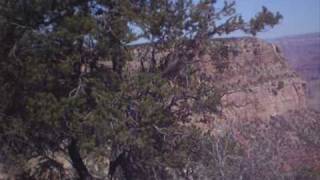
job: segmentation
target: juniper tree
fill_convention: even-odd
[[[1,60],[0,73],[0,133],[1,151],[16,158],[20,162],[36,156],[50,157],[50,153],[61,150],[66,151],[80,179],[93,179],[82,159],[84,153],[109,146],[119,150],[110,165],[110,176],[119,167],[123,169],[126,179],[136,179],[154,176],[154,171],[163,172],[167,167],[182,168],[186,159],[183,149],[176,148],[185,141],[178,142],[184,137],[179,131],[185,129],[178,125],[185,115],[178,116],[169,109],[176,101],[185,98],[181,88],[176,89],[170,86],[169,80],[172,76],[173,68],[180,64],[185,68],[186,61],[194,59],[200,52],[201,46],[209,39],[217,35],[227,34],[240,29],[253,35],[269,26],[275,26],[282,17],[278,14],[271,13],[266,8],[249,22],[245,22],[235,11],[235,3],[226,3],[220,8],[216,8],[217,2],[213,0],[209,1],[160,0],[156,1],[142,0],[71,0],[67,1],[51,0],[0,0],[0,56]],[[146,72],[130,76],[123,70],[126,61],[132,58],[127,45],[131,41],[142,38],[148,39],[152,44],[151,68]],[[112,70],[100,65],[100,61],[111,60],[113,65]],[[154,55],[160,50],[169,53],[156,62]]]

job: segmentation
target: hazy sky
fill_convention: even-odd
[[[236,0],[238,12],[242,14],[245,18],[249,18],[255,15],[261,8],[264,4],[268,8],[273,11],[279,11],[284,17],[280,25],[277,26],[273,29],[266,32],[260,33],[258,36],[262,38],[272,38],[276,37],[296,34],[300,34],[314,32],[320,32],[320,0]],[[238,35],[238,33],[235,34]]]

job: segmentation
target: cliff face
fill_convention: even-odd
[[[288,66],[285,60],[279,52],[277,47],[273,45],[254,38],[242,38],[240,39],[219,40],[224,44],[223,46],[228,49],[229,53],[227,57],[223,62],[225,65],[222,70],[219,70],[219,60],[214,59],[214,55],[204,55],[197,65],[199,70],[198,75],[208,77],[212,83],[222,92],[222,115],[227,119],[235,121],[241,119],[245,120],[268,119],[273,116],[280,115],[291,110],[298,110],[306,108],[305,86],[305,82],[296,75]]]
[[[307,83],[307,105],[315,110],[320,111],[320,33],[311,33],[313,34],[308,34],[286,37],[281,38],[277,39],[271,41],[278,45],[291,66]]]

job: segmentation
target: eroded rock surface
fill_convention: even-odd
[[[288,111],[302,109],[306,108],[305,89],[305,82],[301,79],[289,68],[284,59],[275,46],[254,38],[244,38],[238,39],[223,40],[226,46],[230,51],[228,59],[225,60],[226,66],[221,74],[218,69],[216,64],[218,60],[212,59],[209,55],[205,55],[198,65],[200,72],[199,76],[205,75],[210,78],[211,82],[223,93],[222,102],[223,115],[228,119],[236,120],[239,119],[253,119],[258,118],[265,119],[271,116],[279,115]],[[234,55],[232,52],[234,48],[237,51]]]

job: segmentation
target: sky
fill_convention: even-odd
[[[281,23],[273,29],[270,29],[257,35],[260,36],[258,37],[267,39],[298,34],[303,34],[316,32],[320,32],[320,0],[236,0],[238,12],[243,15],[244,19],[248,19],[256,14],[260,10],[263,5],[267,7],[270,11],[279,11],[284,17]],[[232,36],[237,36],[241,35],[240,33],[236,33]]]

